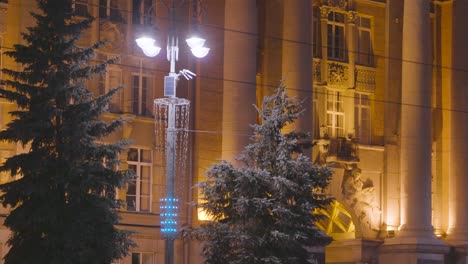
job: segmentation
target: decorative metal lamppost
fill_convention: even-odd
[[[182,76],[189,80],[196,76],[196,74],[187,69],[183,69],[176,73],[175,65],[178,60],[179,46],[179,40],[176,31],[175,22],[176,0],[172,0],[170,6],[162,0],[160,0],[147,11],[154,9],[155,5],[159,3],[163,4],[167,9],[170,21],[169,34],[167,38],[167,59],[170,63],[170,70],[168,75],[164,79],[164,94],[165,98],[154,99],[155,111],[156,138],[163,142],[165,148],[166,168],[166,196],[160,200],[161,208],[161,212],[160,216],[161,222],[161,232],[166,240],[166,264],[174,264],[174,241],[178,235],[179,205],[179,199],[176,192],[176,175],[183,174],[185,170],[186,162],[188,138],[188,125],[190,101],[176,96],[176,90],[178,79]],[[161,49],[152,36],[143,36],[135,40],[137,44],[142,50],[144,54],[149,57],[155,57],[160,53]],[[203,58],[208,54],[210,49],[204,46],[205,39],[196,36],[185,40],[193,55],[198,58]],[[198,5],[200,0],[194,0],[194,6]],[[180,0],[178,4],[183,5],[186,1]]]

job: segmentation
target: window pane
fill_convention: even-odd
[[[128,183],[127,191],[127,195],[136,195],[136,181],[133,181],[133,180]]]
[[[151,151],[146,149],[142,149],[141,152],[141,161],[144,162],[150,163],[151,161]]]
[[[335,53],[335,57],[339,59],[344,59],[345,57],[345,50],[344,27],[338,26],[336,26],[335,31],[335,43],[336,47],[335,48],[336,52]]]
[[[140,8],[141,0],[133,0],[132,5],[132,20],[133,24],[139,24],[141,23],[140,20],[141,19],[140,15]]]
[[[102,18],[107,18],[107,0],[100,0],[99,3],[99,17]]]
[[[150,177],[150,166],[141,166],[141,170],[140,175],[142,180],[145,181],[149,181]]]
[[[142,106],[141,107],[142,111],[142,115],[146,116],[147,114],[148,116],[146,104],[147,95],[147,91],[148,79],[147,77],[143,77],[142,80],[142,97],[141,102]]]
[[[138,149],[134,148],[130,148],[127,155],[127,160],[130,161],[138,161]],[[135,167],[135,173],[136,171],[136,165]]]
[[[140,264],[140,253],[132,253],[132,264]]]
[[[369,28],[371,27],[371,22],[370,18],[360,17],[360,27]]]
[[[126,203],[128,212],[129,211],[136,211],[136,198],[135,196],[131,196],[127,195],[126,198]]]
[[[139,114],[139,77],[137,76],[133,76],[133,99],[132,97],[133,102],[132,109],[134,114]]]
[[[327,56],[331,58],[333,57],[333,25],[329,25],[331,24],[327,25]]]
[[[99,88],[99,95],[104,95],[106,91],[105,90],[105,74],[100,74],[99,77],[98,90]]]
[[[359,63],[367,65],[371,63],[372,48],[371,47],[371,39],[370,32],[361,30],[359,36],[359,52],[358,56],[359,60]]]
[[[149,253],[142,253],[143,259],[142,264],[153,264],[153,254]]]
[[[344,13],[340,13],[336,12],[335,15],[335,21],[337,22],[344,23],[345,19]]]
[[[140,211],[143,212],[149,212],[150,208],[150,201],[149,197],[141,197],[140,200]]]
[[[140,187],[141,195],[144,196],[149,196],[150,194],[150,183],[147,181],[140,181]]]

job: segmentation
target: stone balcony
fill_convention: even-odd
[[[358,144],[357,140],[353,138],[337,137],[338,138],[326,138],[320,139],[316,142],[319,149],[319,162],[322,163],[338,162],[351,163],[355,163],[359,162],[359,151]]]
[[[325,63],[319,58],[313,58],[313,82],[320,85],[325,85],[332,88],[355,89],[360,92],[370,93],[374,93],[375,89],[376,69],[373,67],[358,65],[350,65],[349,63],[329,60]]]

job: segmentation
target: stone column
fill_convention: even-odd
[[[285,129],[288,131],[294,130],[304,132],[312,132],[312,102],[313,98],[312,89],[312,59],[311,24],[312,10],[311,1],[303,0],[285,0],[283,3],[283,37],[282,60],[282,70],[284,82],[288,92],[288,96],[295,97],[299,100],[303,100],[302,105],[305,111],[304,115],[297,120],[294,125]]]
[[[399,232],[395,238],[385,240],[385,244],[380,249],[379,264],[399,263],[401,264],[420,263],[444,264],[444,254],[448,253],[448,249],[442,241],[436,239],[432,225],[431,196],[431,91],[431,70],[429,0],[405,0],[403,18],[402,66],[401,117],[400,148],[400,184],[401,188],[400,199],[401,224]]]
[[[468,68],[468,36],[466,32],[466,27],[468,24],[468,1],[464,0],[455,0],[453,3],[452,28],[452,76],[450,96],[451,100],[451,136],[450,151],[449,198],[449,225],[447,242],[452,245],[458,246],[463,245],[468,248],[468,211],[466,207],[468,200],[468,181],[466,163],[468,159],[468,75],[466,71]],[[459,263],[467,263],[466,259],[465,261]]]
[[[252,130],[250,124],[256,123],[256,112],[253,106],[256,101],[256,61],[257,35],[257,10],[256,1],[248,0],[225,0],[224,67],[223,95],[222,136],[222,159],[232,161],[243,149],[249,142]]]
[[[427,0],[405,0],[404,4],[403,27],[402,75],[401,136],[401,157],[400,161],[401,187],[401,223],[399,236],[403,237],[426,238],[434,237],[431,217],[431,78],[430,43],[429,4]]]

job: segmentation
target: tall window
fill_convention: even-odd
[[[152,79],[148,76],[141,74],[134,74],[132,77],[132,112],[137,115],[148,116],[152,116],[152,111],[153,107],[152,102]]]
[[[371,28],[371,19],[364,17],[358,17],[356,21],[356,25],[358,30],[358,48],[357,63],[363,65],[373,65],[373,51],[372,47]]]
[[[152,5],[152,0],[133,0],[132,5],[133,14],[132,15],[132,20],[133,24],[151,24],[151,12],[149,12],[150,9]]]
[[[1,71],[3,67],[3,38],[0,34],[0,85],[2,84],[1,79],[2,81],[2,71]]]
[[[127,211],[147,212],[151,212],[152,184],[152,151],[148,149],[136,148],[130,148],[128,152],[127,161],[129,169],[134,171],[137,177],[130,182],[128,186],[126,197]]]
[[[345,31],[345,27],[344,20],[345,22],[345,17],[343,13],[335,12],[330,12],[328,16],[327,35],[327,54],[329,59],[343,61],[346,59],[346,52]]]
[[[361,144],[371,144],[371,128],[370,107],[370,103],[369,96],[365,94],[355,93],[355,120],[356,136]]]
[[[154,262],[154,254],[152,253],[132,253],[132,260],[131,264],[153,264]]]
[[[99,94],[102,95],[108,92],[112,89],[116,88],[122,85],[122,73],[120,69],[112,67],[109,67],[109,70],[104,74],[100,76],[99,81]],[[109,111],[118,113],[122,111],[122,90],[121,90],[114,94],[108,106]]]
[[[116,22],[124,22],[124,20],[119,9],[118,2],[117,0],[99,0],[99,17],[102,19],[107,19]]]
[[[345,126],[344,128],[345,120],[344,110],[343,103],[343,98],[340,92],[331,90],[327,90],[327,119],[328,135],[331,137],[340,137],[345,136]]]
[[[88,8],[88,0],[72,0],[72,9],[74,14],[78,16],[85,16],[89,15]]]
[[[316,85],[314,88],[313,86],[313,99],[312,118],[312,135],[314,139],[319,138],[320,138],[320,128],[318,106],[318,93]]]
[[[314,12],[313,17],[313,57],[317,58],[321,57],[321,35],[320,16],[319,8],[314,8],[313,11]]]

